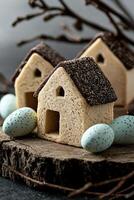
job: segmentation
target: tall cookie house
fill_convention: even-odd
[[[93,59],[88,57],[88,58],[75,59],[73,60],[62,62],[56,67],[47,79],[42,83],[38,89],[35,94],[36,98],[38,95],[38,107],[37,111],[38,121],[38,136],[49,140],[67,144],[76,146],[80,146],[80,140],[82,135],[86,129],[95,124],[100,123],[110,123],[113,118],[113,111],[114,101],[117,99],[114,91],[110,83]]]
[[[44,78],[48,76],[48,75],[59,62],[64,60],[66,60],[51,48],[45,44],[41,43],[32,49],[31,50],[26,57],[19,67],[16,71],[12,79],[15,84],[15,91],[17,99],[17,106],[18,108],[27,106],[32,108],[36,110],[37,108],[37,99],[33,97],[34,92],[35,92]]]
[[[83,50],[77,57],[85,57],[92,56],[99,65],[106,76],[110,81],[117,95],[118,99],[115,104],[117,106],[122,107],[120,106],[125,107],[127,103],[128,102],[132,99],[134,98],[134,93],[132,89],[132,87],[134,83],[134,52],[128,47],[126,43],[116,36],[113,34],[108,32],[106,33],[102,33],[96,36]]]

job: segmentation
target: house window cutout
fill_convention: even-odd
[[[102,54],[98,54],[96,58],[97,63],[104,64],[105,59],[104,58]]]
[[[27,92],[26,94],[25,92],[26,106],[31,108],[35,110],[36,112],[37,110],[37,98],[34,98],[33,96],[34,92]]]
[[[59,134],[60,120],[60,113],[56,111],[51,110],[47,110],[46,113],[45,128],[45,133],[48,134],[57,134],[57,135]]]
[[[64,87],[59,86],[56,90],[56,96],[60,96],[64,97],[65,96],[65,92],[63,88]]]
[[[34,72],[34,76],[37,77],[41,77],[41,71],[38,69],[37,68]]]

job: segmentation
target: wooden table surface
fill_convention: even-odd
[[[92,154],[80,148],[73,147],[43,140],[30,136],[29,137],[13,141],[7,136],[1,133],[0,142],[0,160],[1,170],[0,172],[3,177],[7,177],[14,180],[15,179],[20,180],[26,184],[35,187],[48,187],[49,184],[61,186],[61,187],[78,188],[82,186],[88,182],[96,182],[126,175],[134,169],[134,145],[122,146],[115,146],[100,154]]]

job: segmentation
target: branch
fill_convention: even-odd
[[[133,171],[125,176],[118,178],[113,179],[98,183],[94,184],[95,183],[89,183],[85,185],[85,186],[80,189],[77,190],[73,188],[68,187],[55,184],[51,183],[53,184],[43,181],[37,180],[27,176],[22,173],[18,171],[12,167],[4,164],[2,167],[16,175],[23,179],[23,180],[28,181],[29,181],[39,187],[40,186],[42,188],[49,188],[53,189],[60,190],[68,192],[71,192],[69,196],[71,196],[71,194],[74,194],[72,197],[76,195],[84,193],[85,194],[90,196],[99,197],[99,198],[107,194],[106,192],[96,192],[97,187],[100,186],[105,186],[105,188],[108,184],[119,181],[118,186],[120,182],[124,182],[124,183],[131,178],[133,178],[134,176],[134,171]],[[134,195],[132,190],[132,192],[126,194],[116,193],[115,194],[113,193],[108,196],[115,197],[126,197],[130,196],[132,197]],[[94,187],[95,191],[87,191],[87,189],[91,187],[91,186]],[[79,190],[79,194],[78,192]]]
[[[109,19],[111,23],[115,29],[117,33],[117,34],[120,38],[121,39],[132,45],[134,45],[134,40],[131,39],[124,34],[120,28],[118,24],[117,22],[116,24],[116,22],[112,16],[111,13],[114,14],[116,13],[116,11],[110,7],[99,0],[86,0],[86,2],[87,2],[94,5],[103,12],[104,12]],[[119,18],[123,18],[121,16],[118,12],[118,16],[120,16]],[[126,22],[128,21],[125,21],[127,26],[130,25]],[[131,23],[130,20],[129,22]]]
[[[134,171],[131,172],[131,173],[121,178],[121,179],[118,184],[107,193],[101,196],[100,195],[100,199],[104,199],[102,198],[110,196],[113,194],[123,186],[128,179],[134,177]]]
[[[95,23],[88,20],[87,20],[76,13],[69,7],[67,5],[63,0],[59,0],[62,5],[64,9],[64,11],[63,15],[73,18],[78,20],[84,24],[94,29],[100,31],[105,31],[103,32],[108,31],[110,30],[108,29],[107,28]]]
[[[133,196],[134,198],[134,191],[133,191],[130,193],[125,195],[126,200],[127,199],[130,199],[131,197],[131,200]]]
[[[84,192],[92,186],[92,183],[88,183],[86,184],[81,188],[76,190],[75,190],[68,195],[69,199],[70,198],[83,193]]]
[[[121,31],[118,25],[115,21],[112,16],[109,12],[106,12],[106,14],[109,20],[115,29],[117,33],[118,36],[121,32]]]
[[[60,190],[68,192],[75,191],[75,190],[76,189],[67,187],[49,183],[42,181],[37,180],[32,178],[25,175],[20,172],[19,172],[12,167],[4,164],[1,166],[6,169],[7,170],[8,170],[14,174],[19,176],[20,177],[24,180],[29,181],[34,184],[44,188],[45,187],[49,188],[54,189]],[[94,196],[101,195],[104,193],[89,192],[85,192],[85,194],[94,195]]]
[[[96,23],[85,18],[80,15],[67,5],[67,3],[63,0],[58,0],[60,4],[58,6],[54,6],[50,5],[43,0],[29,0],[29,4],[31,8],[37,8],[41,10],[41,12],[28,15],[27,15],[23,17],[18,17],[12,25],[15,26],[21,22],[25,20],[30,20],[41,15],[43,15],[43,20],[45,21],[49,21],[54,19],[59,16],[64,17],[72,18],[74,21],[72,25],[69,26],[77,31],[82,31],[83,29],[83,25],[86,25],[89,29],[93,29],[99,31],[108,32],[112,32],[114,31],[103,26],[98,23]],[[110,20],[111,24],[115,29],[119,38],[132,45],[134,45],[134,41],[130,38],[124,34],[123,29],[132,30],[134,30],[134,21],[129,18],[127,18],[111,7],[107,4],[100,0],[85,0],[86,4],[87,5],[91,5],[95,7],[106,15],[106,17]],[[43,34],[38,36],[37,36],[28,40],[21,41],[18,45],[20,46],[33,41],[40,39],[44,39],[52,41],[56,41],[72,43],[78,44],[79,43],[84,43],[88,42],[91,38],[81,38],[63,35],[60,35],[56,37],[55,35],[51,36]],[[114,19],[114,17],[116,17],[118,21],[117,23]],[[117,1],[120,2],[119,0]],[[121,6],[123,5],[122,3]]]
[[[60,11],[59,13],[55,13],[46,15],[43,19],[44,21],[48,21],[54,18],[62,15],[62,13]]]
[[[133,22],[129,20],[121,14],[107,4],[99,0],[85,0],[86,4],[87,5],[91,4],[97,8],[98,9],[106,13],[107,12],[108,12],[116,16],[117,17],[131,29],[134,30],[134,24]]]
[[[27,20],[27,21],[39,16],[43,15],[44,13],[44,11],[41,12],[33,14],[29,14],[23,17],[18,17],[12,24],[13,27],[22,22],[26,20]]]
[[[131,185],[124,189],[119,192],[120,194],[126,192],[130,191],[129,190],[134,188],[134,184]]]
[[[29,0],[29,5],[33,8],[38,8],[43,9],[43,13],[42,11],[41,14],[36,13],[32,15],[28,15],[23,17],[18,17],[18,19],[13,22],[13,24],[14,26],[19,23],[25,20],[29,20],[36,17],[41,15],[47,12],[48,12],[48,14],[52,11],[60,11],[60,13],[55,15],[55,16],[59,16],[59,15],[63,16],[67,16],[68,18],[72,18],[78,21],[78,19],[80,23],[92,28],[99,31],[111,31],[105,27],[102,26],[98,24],[88,20],[84,18],[76,13],[69,7],[67,5],[63,0],[59,0],[59,3],[60,1],[62,7],[49,6],[49,5],[45,3],[41,5],[39,4],[40,0],[31,0],[30,2]]]
[[[118,35],[120,39],[125,41],[131,45],[134,45],[134,40],[131,39],[125,35],[119,27],[117,23],[115,21],[113,17],[107,12],[106,13],[106,14],[108,17],[111,23],[116,30],[117,31],[117,35]]]
[[[70,37],[65,35],[53,36],[42,34],[43,35],[36,36],[30,39],[26,40],[24,40],[18,43],[18,44],[16,45],[21,46],[28,43],[38,40],[42,40],[57,41],[62,42],[73,43],[77,44],[86,43],[90,41],[92,39],[90,38],[84,38],[74,37]]]
[[[134,24],[134,19],[132,15],[131,16],[130,11],[128,11],[126,7],[123,3],[122,1],[118,0],[114,0],[113,2],[119,7],[122,12],[123,10],[124,15],[125,13],[126,15],[129,19],[129,20],[133,21]]]
[[[125,182],[131,178],[133,178],[134,176],[134,171],[133,171],[128,174],[122,177],[117,178],[109,180],[108,180],[94,184],[93,183],[91,184],[90,182],[86,184],[82,187],[74,191],[69,194],[69,197],[73,197],[79,194],[81,194],[85,192],[87,192],[88,189],[92,187],[93,188],[97,189],[99,187],[106,186],[112,183],[114,183],[118,182],[116,186],[109,191],[109,192],[102,195],[100,195],[100,199],[105,198],[103,197],[111,196],[115,195],[116,197],[118,196],[122,196],[122,194],[120,194],[124,191],[121,191],[121,193],[119,192],[116,194],[114,194],[117,190],[121,188],[121,187]]]
[[[28,0],[28,3],[31,8],[37,8],[44,9],[45,8],[46,9],[48,7],[46,3],[42,0]]]

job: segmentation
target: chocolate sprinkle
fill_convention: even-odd
[[[16,70],[12,78],[12,80],[14,83],[16,79],[27,62],[33,53],[37,53],[38,54],[48,61],[49,62],[55,67],[59,62],[65,60],[65,58],[64,58],[57,53],[57,52],[47,45],[42,42],[30,50],[24,59],[21,63],[20,65]]]
[[[116,56],[116,58],[117,56],[122,63],[123,63],[127,70],[132,70],[130,69],[134,68],[134,53],[128,46],[125,41],[121,40],[122,39],[118,37],[120,36],[117,36],[110,32],[105,32],[103,33],[97,34],[95,38],[87,45],[83,49],[80,53],[76,56],[77,58],[81,56],[87,48],[88,48],[99,38],[101,38],[104,42],[109,48]]]
[[[85,99],[86,99],[87,103],[91,105],[91,106],[96,105],[104,104],[116,101],[117,99],[116,95],[109,81],[105,76],[99,67],[95,62],[93,59],[94,58],[84,57],[86,58],[82,58],[66,61],[62,62],[58,64],[58,65],[47,79],[42,83],[38,89],[35,94],[37,96],[46,83],[57,68],[62,67],[65,69],[65,70],[69,75],[80,92]]]

